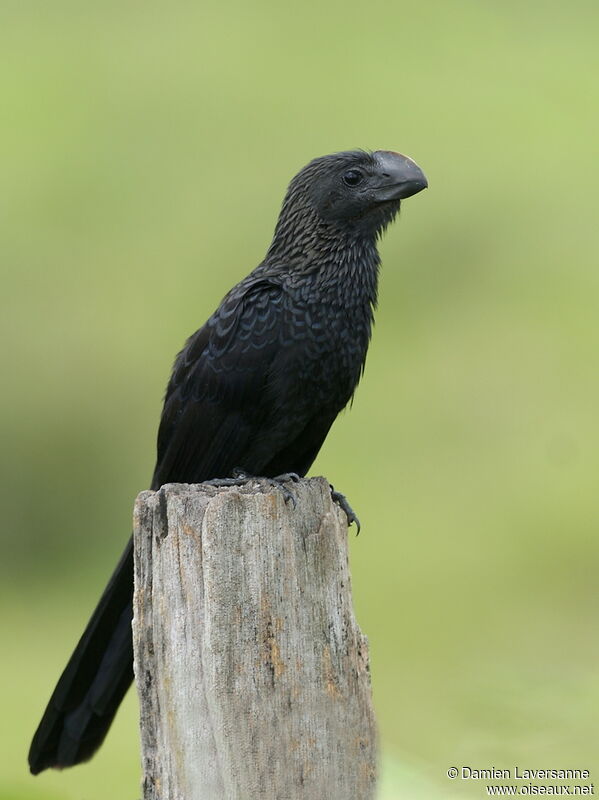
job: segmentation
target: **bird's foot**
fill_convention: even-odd
[[[291,482],[296,483],[301,480],[301,476],[294,472],[288,472],[277,476],[274,478],[268,480],[273,480],[279,482]]]
[[[354,522],[356,525],[356,536],[360,534],[361,526],[359,519],[345,496],[334,489],[333,485],[330,484],[331,498],[341,509],[346,515],[349,528]]]
[[[285,482],[296,482],[300,480],[300,476],[296,473],[285,473],[274,478],[252,475],[239,468],[232,470],[232,476],[228,478],[220,478],[204,481],[206,484],[217,487],[241,486],[251,480],[258,480],[267,482],[271,486],[279,490],[283,495],[285,502],[291,502],[294,509],[297,503],[295,495],[285,486]]]

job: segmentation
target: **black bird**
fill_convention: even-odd
[[[290,183],[269,249],[263,262],[229,292],[206,324],[191,336],[176,359],[166,394],[158,435],[157,458],[151,489],[172,482],[196,483],[232,475],[237,469],[248,475],[275,478],[283,473],[306,474],[336,417],[352,397],[363,370],[376,305],[379,258],[376,241],[399,211],[400,201],[428,187],[424,174],[411,159],[392,151],[350,151],[317,158],[300,171]],[[49,767],[64,768],[89,759],[100,745],[133,678],[132,633],[133,556],[131,539],[51,697],[31,744],[28,761],[33,775]]]

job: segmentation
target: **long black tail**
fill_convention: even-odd
[[[49,767],[61,768],[74,765],[90,758],[103,741],[119,706],[133,678],[133,658],[131,629],[133,582],[133,546],[130,540],[76,648],[59,680],[32,741],[29,753],[30,772],[36,774]]]

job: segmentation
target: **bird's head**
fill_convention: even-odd
[[[396,152],[382,150],[373,152],[351,151],[336,153],[315,159],[305,166],[290,182],[267,257],[295,261],[309,261],[339,247],[354,247],[357,242],[374,245],[375,240],[398,213],[402,199],[410,197],[428,186],[427,179],[416,163],[409,158]]]
[[[361,233],[377,235],[396,215],[400,207],[401,200],[416,194],[428,186],[427,180],[422,171],[412,159],[395,152],[382,150],[370,153],[363,151],[340,152],[315,159],[300,171],[291,181],[285,201],[282,216],[287,212],[293,213],[294,206],[308,206],[322,222]]]

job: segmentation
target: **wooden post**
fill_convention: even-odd
[[[345,515],[331,501],[328,483],[321,477],[291,485],[298,506],[286,505],[281,491],[257,479],[235,488],[172,484],[139,495],[135,510],[135,590],[133,627],[136,683],[140,699],[144,800],[366,800],[374,796],[376,773],[376,729],[371,701],[367,641],[358,628],[352,610]]]

